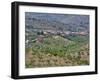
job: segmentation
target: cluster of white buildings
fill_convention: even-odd
[[[87,31],[77,32],[65,31],[53,30],[43,30],[43,33],[46,34],[61,35],[87,35],[89,33]]]

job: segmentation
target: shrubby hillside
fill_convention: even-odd
[[[56,14],[44,13],[40,13],[26,12],[25,15],[25,51],[26,55],[25,59],[26,63],[25,61],[26,68],[39,67],[46,67],[63,66],[68,66],[89,65],[89,16],[87,15],[82,15],[64,14]]]

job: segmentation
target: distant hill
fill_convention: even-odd
[[[83,31],[87,30],[88,32],[89,28],[89,16],[87,15],[80,15],[66,14],[56,14],[44,13],[40,13],[26,12],[25,15],[25,25],[29,27],[30,28],[39,28],[43,29],[47,27],[48,28],[55,29],[53,30],[58,30],[73,31]]]

